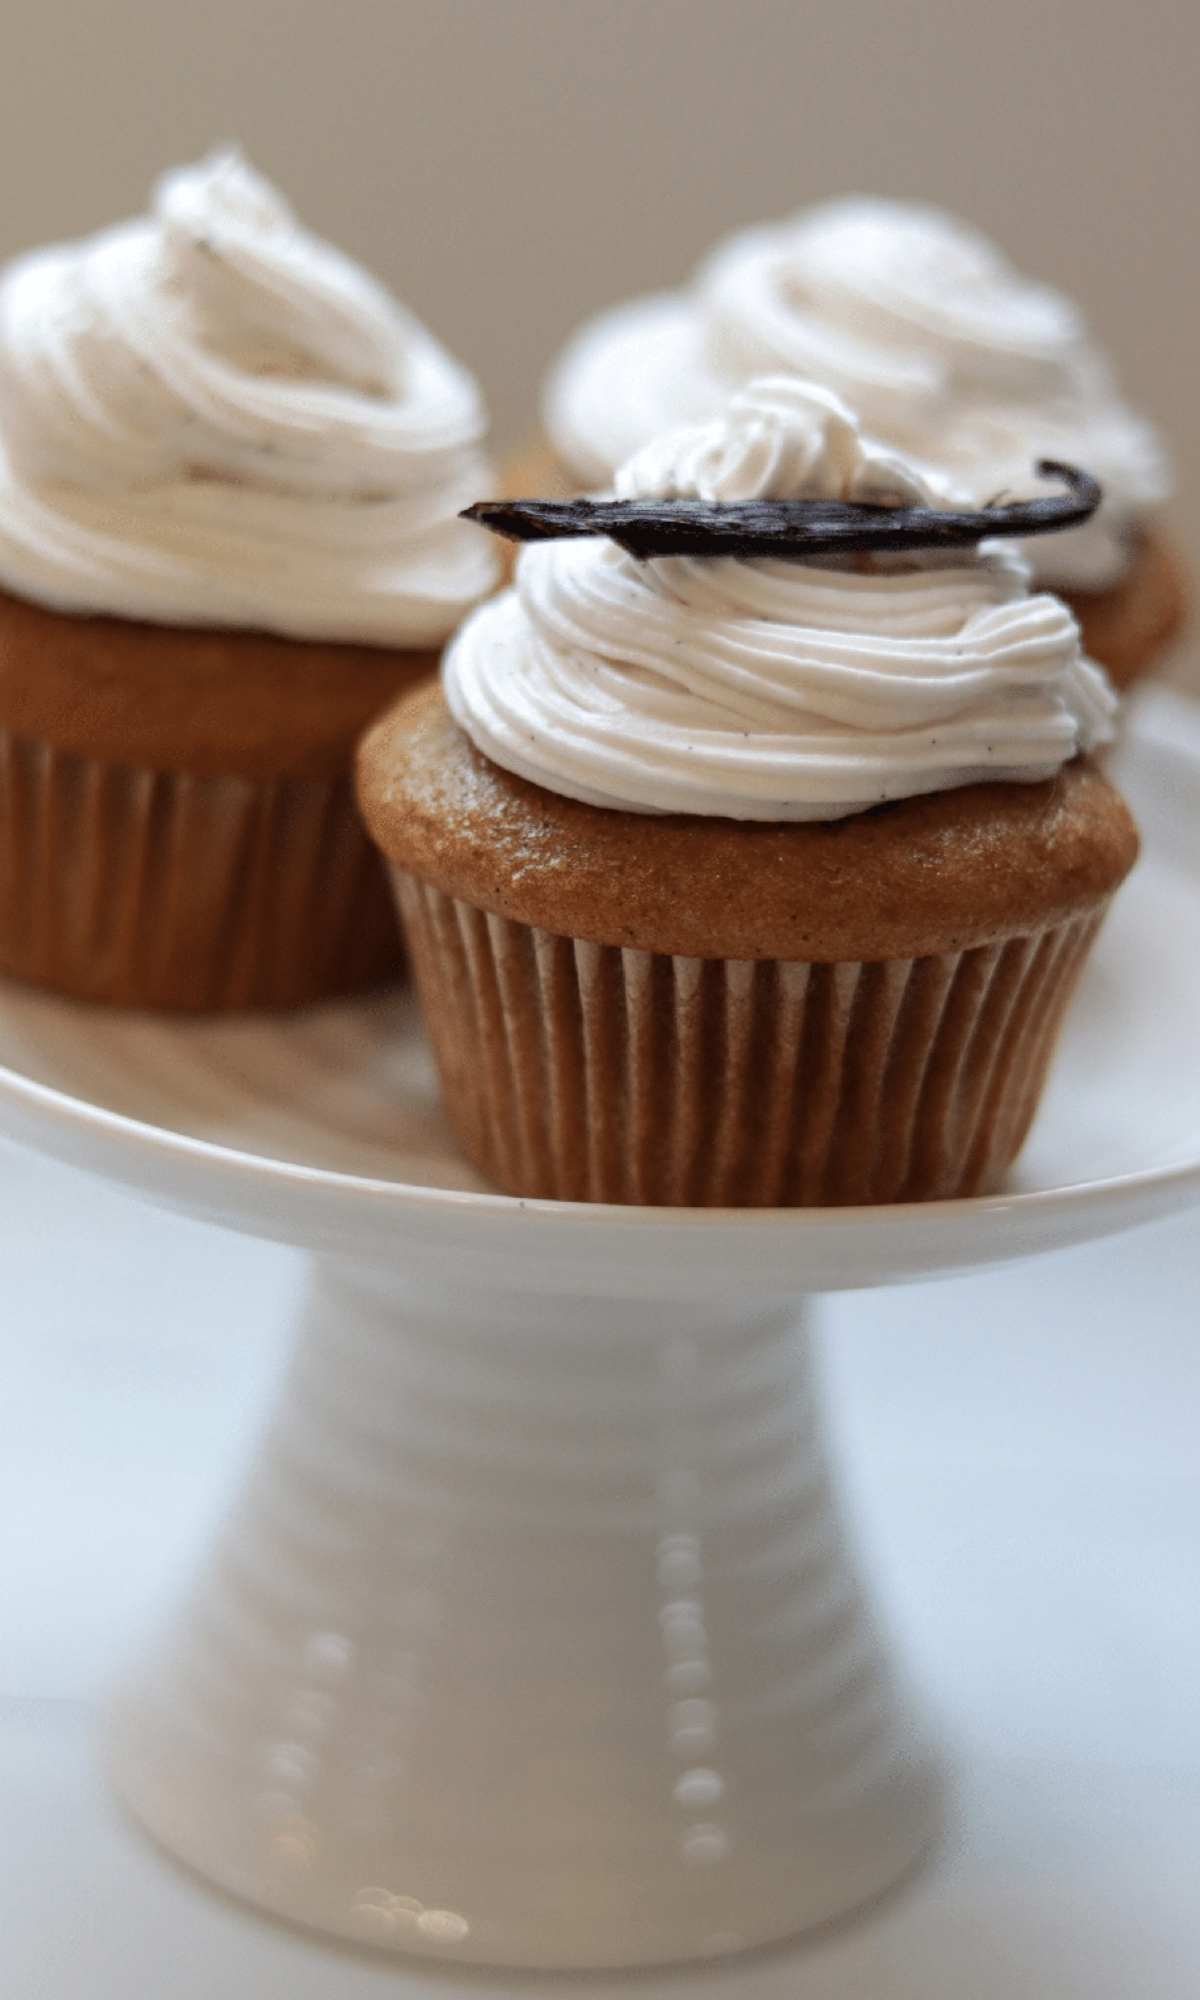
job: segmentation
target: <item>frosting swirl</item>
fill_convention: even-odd
[[[984,238],[937,210],[918,205],[856,198],[826,204],[783,223],[746,231],[719,245],[700,268],[690,291],[635,301],[586,326],[569,345],[548,384],[545,417],[555,447],[582,479],[604,484],[618,464],[662,427],[712,415],[735,385],[765,371],[785,370],[826,385],[845,397],[873,433],[918,462],[944,469],[980,504],[1013,487],[1027,491],[1032,460],[1046,456],[1085,465],[1105,487],[1106,504],[1087,525],[1027,550],[1037,573],[1081,588],[1099,588],[1116,579],[1127,566],[1129,526],[1168,492],[1167,461],[1149,426],[1128,409],[1075,308],[1061,294],[1023,278]]]
[[[16,260],[0,280],[0,584],[64,611],[108,613],[172,624],[245,626],[300,637],[420,646],[437,643],[495,581],[498,566],[483,534],[455,516],[488,479],[482,403],[472,378],[366,272],[301,227],[277,193],[233,153],[166,175],[157,188],[150,217]]]
[[[1029,594],[1027,567],[1018,554],[993,541],[968,550],[810,561],[668,558],[639,562],[607,542],[584,538],[530,545],[520,555],[513,587],[472,615],[452,642],[442,667],[447,703],[461,727],[493,762],[553,791],[602,807],[774,821],[832,820],[883,802],[982,780],[1038,781],[1110,734],[1114,698],[1102,673],[1082,656],[1075,620],[1057,598]],[[829,393],[784,376],[757,381],[732,399],[724,417],[653,443],[621,472],[617,487],[627,497],[914,499],[931,506],[951,496],[864,436],[846,406]]]

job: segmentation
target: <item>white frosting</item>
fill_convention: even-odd
[[[886,506],[906,504],[933,506],[964,500],[943,481],[879,445],[864,433],[846,405],[835,395],[791,375],[759,378],[731,398],[719,418],[669,431],[640,449],[618,472],[613,486],[617,497],[629,499],[699,499],[720,505],[763,498],[810,498]]]
[[[1106,504],[1087,526],[1028,548],[1036,573],[1074,587],[1099,588],[1117,579],[1127,565],[1130,525],[1165,496],[1170,483],[1164,455],[1150,427],[1127,408],[1075,309],[1058,293],[1024,279],[985,239],[934,208],[853,198],[816,208],[783,223],[743,232],[716,248],[687,292],[635,301],[599,318],[573,339],[548,383],[545,418],[553,444],[579,478],[605,485],[624,458],[665,427],[715,414],[736,384],[771,369],[793,372],[841,393],[872,432],[916,460],[944,469],[982,503],[1003,491],[1030,492],[1033,461],[1044,456],[1078,462],[1102,481]]]
[[[639,562],[606,540],[583,538],[530,545],[521,554],[513,586],[469,618],[447,652],[442,675],[450,711],[481,751],[508,770],[561,794],[603,807],[773,821],[831,820],[891,800],[983,780],[1042,781],[1078,752],[1108,739],[1115,702],[1104,675],[1081,655],[1077,624],[1057,598],[1029,594],[1028,568],[1018,554],[997,541],[956,551],[807,561],[665,558]],[[921,473],[866,439],[840,400],[788,377],[759,380],[733,398],[724,417],[652,444],[621,472],[617,489],[629,497],[914,499],[937,505],[938,493]]]
[[[492,480],[481,446],[486,421],[475,382],[383,288],[337,251],[302,229],[274,190],[231,153],[164,177],[149,217],[15,261],[0,281],[0,584],[56,608],[178,624],[246,627],[297,636],[419,647],[439,642],[494,583],[499,569],[486,535],[454,517]]]

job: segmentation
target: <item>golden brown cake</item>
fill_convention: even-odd
[[[1137,836],[1121,798],[1093,765],[1075,761],[1044,785],[978,785],[900,802],[829,824],[755,825],[712,817],[623,814],[564,798],[506,772],[475,749],[432,685],[399,704],[370,731],[359,758],[359,790],[368,827],[393,866],[427,1021],[454,1123],[467,1153],[496,1184],[521,1194],[648,1203],[747,1205],[870,1203],[976,1193],[996,1186],[1024,1139],[1069,993],[1113,892],[1136,858]]]
[[[365,726],[392,698],[436,673],[437,655],[210,630],[175,630],[106,617],[66,617],[0,592],[0,972],[85,1000],[159,1008],[283,1007],[375,983],[395,973],[401,944],[387,881],[354,811],[349,771],[353,746]]]
[[[1115,702],[1061,603],[1028,593],[1024,566],[997,549],[797,561],[633,557],[599,540],[544,541],[522,553],[514,587],[469,620],[445,656],[444,683],[406,698],[369,731],[359,756],[359,796],[369,830],[391,865],[449,1110],[468,1154],[499,1186],[523,1195],[663,1204],[772,1205],[871,1203],[968,1195],[997,1187],[1025,1136],[1071,988],[1113,892],[1134,862],[1138,840],[1124,803],[1080,749],[1105,740]],[[778,491],[889,505],[923,492],[917,474],[872,452],[837,401],[787,379],[750,385],[720,424],[651,446],[623,475],[627,495],[716,497],[760,477]]]
[[[1158,667],[1184,631],[1191,603],[1185,568],[1176,550],[1159,530],[1148,530],[1139,537],[1129,568],[1121,580],[1103,591],[1066,591],[1062,594],[1078,620],[1085,652],[1105,668],[1116,687],[1124,694]]]
[[[501,468],[501,492],[514,497],[535,497],[562,498],[571,496],[581,491],[581,481],[570,473],[548,442],[538,437],[526,441],[506,456]]]

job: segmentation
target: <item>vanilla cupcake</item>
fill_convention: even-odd
[[[369,732],[359,759],[359,794],[369,827],[392,867],[449,1109],[468,1155],[500,1186],[521,1195],[647,1203],[745,1205],[872,1203],[974,1194],[998,1185],[1026,1134],[1069,992],[1114,890],[1135,860],[1136,834],[1120,797],[1082,754],[1107,740],[1116,700],[1061,601],[1031,591],[1023,557],[999,543],[803,557],[628,554],[612,541],[582,535],[524,549],[512,587],[469,618],[446,653],[442,684],[401,702]],[[949,497],[914,466],[870,441],[837,398],[789,378],[759,381],[733,398],[723,418],[672,435],[632,459],[617,488],[634,501],[832,501],[832,514],[919,508],[932,541]]]
[[[683,291],[634,300],[589,322],[572,340],[549,378],[544,405],[548,444],[568,487],[606,486],[623,460],[665,427],[711,417],[736,385],[768,370],[793,372],[842,394],[872,433],[925,468],[941,471],[983,505],[999,494],[1030,491],[1030,465],[1041,457],[1086,465],[1104,487],[1105,502],[1087,526],[1028,548],[1037,583],[1066,596],[1080,621],[1088,649],[1122,686],[1152,666],[1179,627],[1184,607],[1183,578],[1154,521],[1171,483],[1165,455],[1150,426],[1128,408],[1076,308],[1058,293],[1023,276],[984,238],[936,208],[856,197],[819,206],[779,223],[748,230],[718,245]],[[545,454],[513,464],[508,490],[544,490]]]
[[[433,673],[441,642],[499,574],[488,536],[455,517],[488,479],[482,406],[474,381],[378,283],[300,226],[278,195],[234,154],[165,177],[146,218],[13,262],[0,286],[0,971],[79,998],[159,1008],[282,1006],[370,983],[396,971],[400,941],[382,870],[356,819],[350,777],[352,746],[366,723],[400,691]]]

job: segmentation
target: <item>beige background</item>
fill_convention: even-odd
[[[1117,356],[1128,388],[1171,433],[1180,466],[1179,526],[1200,563],[1200,456],[1197,114],[1200,101],[1200,3],[1153,0],[763,0],[341,0],[10,0],[0,68],[0,251],[93,226],[139,207],[156,171],[232,135],[283,185],[308,220],[369,261],[484,377],[502,443],[529,426],[543,363],[578,317],[619,295],[678,276],[726,228],[847,188],[925,195],[954,206],[997,235],[1030,271],[1054,276],[1083,302]]]

